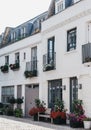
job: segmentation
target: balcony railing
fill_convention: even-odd
[[[87,44],[82,45],[82,63],[87,63],[91,62],[91,43],[87,43]]]
[[[36,77],[37,75],[37,60],[33,60],[35,61],[26,62],[26,69],[24,73],[24,74],[26,78],[31,77]]]
[[[50,53],[43,55],[43,71],[47,71],[54,70],[56,67],[56,53],[54,52],[55,53]]]

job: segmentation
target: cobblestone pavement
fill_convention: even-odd
[[[58,125],[56,125],[49,123],[40,122],[36,121],[32,121],[31,119],[21,118],[10,117],[4,116],[0,116],[0,130],[84,130],[82,129],[73,129],[68,126]]]

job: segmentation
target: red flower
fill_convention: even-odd
[[[45,108],[43,107],[37,107],[39,108],[34,107],[30,109],[29,114],[29,115],[33,116],[39,112],[42,112],[40,113],[45,112]]]
[[[62,119],[66,119],[66,114],[67,113],[58,111],[56,112],[52,111],[51,113],[51,117],[54,119],[58,117],[61,117]]]

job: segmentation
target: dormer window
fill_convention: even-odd
[[[15,40],[16,36],[16,32],[12,32],[11,35],[11,41],[14,40]]]
[[[56,0],[55,3],[55,13],[58,13],[62,11],[65,7],[65,1],[63,0]]]
[[[26,35],[26,29],[27,28],[23,27],[21,29],[21,37],[25,37]]]

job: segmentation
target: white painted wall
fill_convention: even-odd
[[[48,80],[61,79],[62,79],[63,86],[64,85],[66,85],[66,90],[63,90],[63,99],[65,103],[65,105],[69,113],[69,96],[70,92],[69,85],[69,78],[72,77],[77,76],[78,78],[78,82],[82,84],[82,89],[77,91],[79,92],[78,93],[79,99],[82,99],[84,104],[84,108],[86,112],[87,115],[91,116],[90,107],[91,109],[91,105],[90,101],[91,97],[90,91],[91,93],[91,67],[85,67],[82,63],[82,45],[87,43],[88,41],[88,30],[87,28],[88,24],[91,20],[91,0],[82,0],[82,1],[70,7],[58,14],[48,19],[44,22],[42,24],[42,29],[41,33],[32,36],[13,44],[8,46],[1,49],[0,50],[0,66],[5,64],[4,63],[4,59],[6,55],[9,55],[10,59],[10,64],[15,62],[14,61],[14,55],[16,52],[20,52],[20,70],[15,72],[9,69],[9,73],[3,74],[5,73],[0,72],[0,86],[21,85],[22,85],[23,89],[22,92],[22,96],[24,96],[25,92],[25,86],[26,84],[39,83],[39,97],[46,102],[46,106],[48,106]],[[43,55],[47,53],[47,39],[55,35],[55,42],[56,62],[56,69],[51,71],[43,72]],[[37,46],[38,52],[38,77],[25,79],[24,75],[25,67],[26,62],[31,60],[31,47],[35,47],[33,46]],[[71,51],[67,53],[67,31],[75,27],[77,27],[77,46],[76,50]],[[23,53],[26,52],[26,57],[27,57],[24,61],[23,57]],[[23,103],[22,107],[24,112],[25,108]]]

